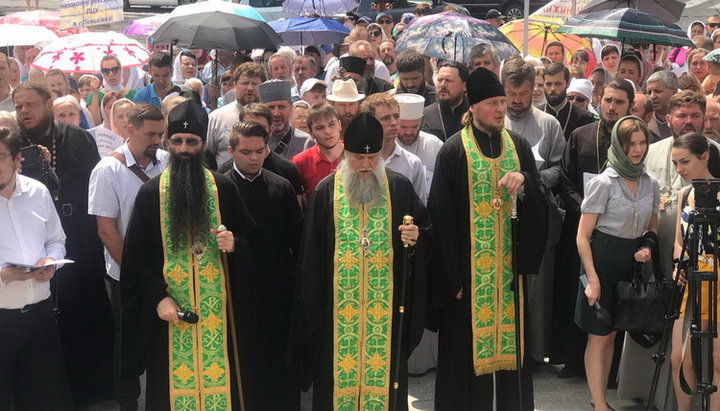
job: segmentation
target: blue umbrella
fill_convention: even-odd
[[[272,21],[268,23],[281,37],[284,45],[315,45],[340,43],[344,37],[349,34],[349,29],[337,21],[322,18],[292,17],[294,18],[283,19]]]

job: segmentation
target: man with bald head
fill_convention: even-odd
[[[370,43],[365,39],[360,39],[362,40],[351,41],[349,50],[347,55],[340,56],[340,58],[347,56],[353,56],[361,58],[365,60],[369,66],[366,71],[367,74],[388,82],[390,81],[390,74],[388,69],[383,62],[375,58],[376,49],[372,47]],[[330,89],[332,86],[332,82],[339,77],[339,60],[330,64],[325,76],[325,80]]]
[[[715,99],[707,99],[706,103],[703,134],[708,138],[720,143],[720,105]]]

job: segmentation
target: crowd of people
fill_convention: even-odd
[[[121,410],[137,410],[141,394],[147,410],[196,409],[300,410],[302,392],[312,388],[312,409],[407,409],[408,377],[436,369],[435,409],[444,410],[534,409],[533,372],[547,362],[558,366],[558,378],[587,378],[590,407],[608,411],[607,388],[617,387],[620,398],[646,398],[654,366],[651,347],[597,319],[596,302],[614,314],[617,283],[632,278],[637,264],[652,261],[666,278],[675,279],[694,198],[691,179],[720,177],[720,64],[704,59],[716,45],[720,14],[690,25],[694,48],[604,43],[570,52],[561,42],[549,42],[541,56],[501,58],[490,43],[473,46],[469,61],[442,61],[411,49],[396,53],[394,40],[411,20],[432,11],[422,5],[397,23],[383,11],[374,20],[349,14],[350,35],[340,44],[290,48],[207,52],[154,45],[146,67],[124,67],[115,55],[104,56],[98,73],[79,76],[30,66],[38,48],[16,46],[11,57],[0,53],[0,380],[1,410],[82,410],[99,401],[115,400]],[[657,407],[690,410],[692,398],[679,387],[679,369],[692,384],[691,357],[682,351],[684,306],[672,332],[671,372],[661,381]],[[498,27],[505,17],[493,9],[486,18]],[[714,245],[704,245],[703,262],[712,263]]]

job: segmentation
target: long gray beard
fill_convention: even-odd
[[[361,177],[358,173],[351,169],[346,159],[342,159],[338,167],[338,171],[343,176],[345,188],[345,192],[351,201],[362,205],[374,203],[380,198],[382,187],[380,182],[385,179],[385,169],[383,160],[379,160],[371,176],[365,178]]]
[[[201,155],[197,154],[190,158],[183,158],[170,151],[169,211],[170,222],[169,227],[173,248],[177,251],[189,234],[190,241],[201,239],[209,233],[209,221],[208,190],[205,182],[204,169]]]

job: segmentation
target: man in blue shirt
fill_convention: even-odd
[[[154,53],[149,62],[149,73],[152,79],[152,83],[139,90],[135,95],[133,101],[136,103],[147,103],[152,104],[162,109],[162,101],[173,87],[171,80],[173,71],[171,55],[164,52]]]

